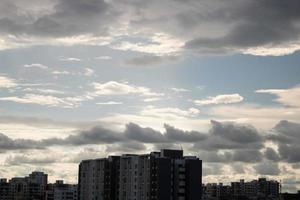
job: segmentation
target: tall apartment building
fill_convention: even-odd
[[[82,200],[93,200],[114,199],[118,199],[119,177],[119,171],[120,157],[116,156],[112,156],[108,158],[97,159],[93,160],[85,160],[80,163],[79,168],[79,172],[78,179],[79,177],[78,186],[78,198]]]
[[[79,170],[79,200],[85,200],[132,200],[197,200],[201,199],[202,189],[201,191],[202,181],[202,161],[195,157],[183,157],[183,150],[168,150],[164,149],[159,152],[153,152],[149,154],[140,155],[130,154],[125,154],[119,157],[114,157],[92,160],[85,160],[80,163]]]
[[[119,200],[145,200],[149,199],[150,193],[150,159],[149,155],[131,155],[127,154],[120,157],[120,164],[119,187]]]
[[[36,172],[32,172],[27,179],[28,181],[29,199],[34,200],[40,200],[45,199],[46,188],[48,183],[48,175],[43,173],[44,172],[40,172],[34,171]]]
[[[8,184],[7,179],[3,179],[5,178],[1,179],[0,180],[0,200],[8,200],[9,198],[9,182]]]

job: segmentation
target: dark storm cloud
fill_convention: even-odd
[[[300,2],[296,0],[289,0],[285,1],[277,0],[264,0],[260,1],[239,1],[242,2],[234,5],[226,11],[221,9],[219,16],[225,19],[228,23],[233,25],[224,36],[210,38],[200,37],[193,39],[186,43],[186,48],[202,50],[211,50],[218,49],[226,51],[231,49],[253,47],[265,45],[279,45],[286,42],[290,42],[299,39],[300,33],[299,25],[300,17],[299,8],[300,10]],[[223,21],[220,17],[219,20]]]
[[[194,50],[203,53],[219,53],[240,51],[246,48],[267,45],[275,46],[293,43],[299,39],[300,33],[300,29],[299,25],[300,21],[300,2],[297,0],[262,0],[258,1],[238,0],[230,0],[226,1],[216,0],[190,0],[186,1],[162,0],[145,1],[127,0],[122,1],[114,0],[110,1],[100,0],[57,0],[55,5],[45,13],[41,6],[39,14],[32,14],[31,9],[23,9],[24,5],[17,1],[2,0],[0,8],[0,33],[11,35],[20,35],[56,37],[73,36],[84,34],[88,34],[98,36],[109,36],[111,30],[128,29],[130,34],[130,30],[152,33],[166,33],[180,39],[186,41],[185,48]],[[128,60],[127,62],[134,65],[159,63],[164,58],[147,56]],[[41,2],[47,5],[46,1]],[[34,8],[39,8],[36,4]],[[30,1],[28,7],[30,7]]]
[[[263,147],[264,139],[254,127],[248,125],[244,125],[233,123],[221,123],[216,121],[212,121],[212,127],[209,132],[209,137],[205,140],[199,142],[194,145],[196,149],[212,150],[225,149],[260,149]]]
[[[300,148],[300,124],[295,123],[287,121],[281,121],[274,127],[272,135],[266,136],[268,140],[272,141],[278,145],[278,150],[280,158],[280,159],[291,163],[300,162],[300,154],[299,156]]]
[[[112,11],[111,6],[103,0],[58,0],[51,13],[33,17],[30,13],[25,13],[21,16],[2,16],[0,20],[0,32],[10,34],[26,34],[36,36],[46,36],[55,37],[70,36],[82,34],[98,34],[105,35],[109,25],[113,23],[113,19],[117,14],[116,12]],[[17,5],[13,5],[13,1],[9,4],[4,5],[13,11],[22,11],[22,8]],[[22,12],[14,12],[17,14],[21,15]]]

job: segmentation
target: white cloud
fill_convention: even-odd
[[[2,97],[1,96],[0,101],[8,101],[25,104],[35,104],[52,107],[61,107],[68,108],[77,107],[79,102],[84,100],[81,98],[77,98],[71,97],[61,98],[53,96],[47,95],[31,94],[27,94],[22,97],[13,96],[7,97]]]
[[[295,107],[300,108],[300,86],[296,86],[298,87],[295,87],[287,89],[264,89],[256,90],[256,93],[264,93],[276,95],[278,97],[274,100],[277,102],[287,106]]]
[[[184,110],[177,108],[171,107],[159,108],[152,106],[147,106],[141,111],[141,115],[147,116],[158,117],[174,118],[183,117],[193,117],[197,116],[200,112],[198,109],[194,108],[189,108],[188,110]]]
[[[152,102],[161,100],[163,98],[155,97],[153,98],[147,98],[142,101],[146,102]]]
[[[110,81],[109,82],[103,83],[99,83],[95,82],[92,84],[95,90],[94,93],[96,95],[121,95],[132,94],[136,94],[144,96],[162,96],[165,94],[152,92],[150,88],[132,85],[126,82],[120,83],[122,82]]]
[[[77,62],[81,61],[81,59],[72,57],[68,57],[70,58],[63,58],[59,60],[64,61],[77,61]]]
[[[282,56],[292,54],[298,50],[300,49],[300,41],[299,41],[288,44],[284,44],[281,46],[277,45],[277,46],[270,45],[266,46],[257,47],[249,48],[242,53],[247,54],[261,56]]]
[[[34,68],[45,69],[49,69],[47,68],[49,67],[39,63],[34,63],[32,64],[25,64],[24,67],[27,68]]]
[[[97,56],[99,57],[95,57],[94,59],[99,60],[109,60],[113,58],[109,56]]]
[[[123,104],[123,102],[109,101],[107,102],[101,102],[95,103],[98,105],[119,105]]]
[[[217,118],[222,119],[229,121],[233,121],[252,124],[260,128],[269,129],[273,127],[279,121],[283,119],[298,122],[300,122],[300,108],[296,108],[276,107],[275,106],[271,107],[253,104],[245,104],[241,105],[226,105],[218,106],[214,107],[209,110],[209,114]]]
[[[15,80],[8,77],[4,76],[0,74],[0,88],[12,88],[17,86],[17,84]]]
[[[155,33],[154,35],[149,38],[145,38],[145,42],[132,43],[132,42],[124,41],[115,45],[112,46],[112,48],[127,51],[127,50],[145,53],[157,55],[161,56],[164,55],[177,55],[181,50],[181,49],[184,45],[184,41],[183,41],[178,38],[172,37],[171,35],[164,33]],[[148,42],[150,38],[151,42]]]
[[[94,74],[94,70],[90,68],[85,68],[85,70],[84,75],[87,76],[92,76]]]
[[[177,92],[190,92],[190,90],[183,88],[177,88],[173,87],[175,88],[171,88],[172,91]]]
[[[243,101],[244,99],[241,95],[237,94],[225,94],[223,95],[218,95],[213,97],[209,97],[205,99],[200,100],[196,100],[193,102],[197,105],[202,105],[219,104],[226,104],[237,103]]]
[[[52,72],[52,74],[59,75],[67,75],[72,74],[68,71],[60,71],[56,70]]]
[[[24,89],[23,90],[23,91],[28,92],[34,92],[46,94],[65,94],[63,93],[65,92],[56,90],[50,89],[39,89],[35,88],[37,89],[30,88],[26,88]]]

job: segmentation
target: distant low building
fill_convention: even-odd
[[[297,191],[299,192],[294,194],[288,193],[284,193],[280,194],[280,196],[279,200],[299,200],[300,198],[300,191]]]
[[[232,182],[230,186],[224,186],[222,183],[218,184],[214,183],[209,183],[203,186],[203,200],[278,200],[279,198],[280,185],[279,182],[272,180],[268,180],[264,178],[259,178],[261,179],[251,181],[246,183],[243,179],[238,182]]]
[[[62,180],[59,180],[55,182],[57,183],[47,185],[46,196],[45,200],[77,200],[77,185],[75,184],[64,184]]]
[[[16,177],[12,178],[8,181],[5,179],[0,179],[0,200],[77,200],[77,185],[65,184],[61,181],[57,181],[56,183],[52,184],[48,184],[48,175],[42,172],[35,171],[25,177]]]

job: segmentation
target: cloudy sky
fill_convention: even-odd
[[[162,148],[183,148],[186,155],[198,155],[204,162],[204,182],[227,182],[243,178],[247,180],[263,176],[283,181],[283,191],[295,191],[300,188],[300,14],[300,0],[262,0],[258,1],[236,0],[155,0],[151,1],[131,0],[1,0],[0,11],[0,177],[24,176],[32,170],[42,170],[50,174],[50,180],[65,179],[69,182],[77,182],[78,163],[83,159],[102,157],[112,154],[133,153],[143,153]]]

